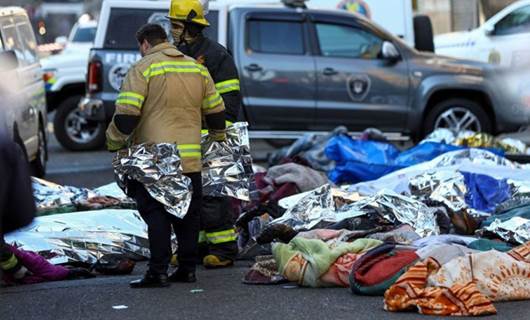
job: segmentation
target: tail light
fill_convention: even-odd
[[[90,95],[91,94],[97,93],[102,91],[102,63],[99,61],[91,61],[88,66],[87,81],[87,91]]]

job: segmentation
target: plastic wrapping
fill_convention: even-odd
[[[114,170],[118,178],[118,183],[123,190],[127,193],[127,179],[135,180],[143,184],[151,196],[162,204],[170,214],[182,219],[186,214],[191,201],[192,192],[191,183],[191,179],[182,174],[181,162],[176,144],[142,144],[134,146],[128,149],[119,151],[113,161]]]
[[[414,228],[415,232],[422,237],[425,237],[439,234],[439,229],[436,221],[435,210],[429,207],[423,203],[412,198],[398,194],[390,190],[382,190],[374,196],[366,198],[357,202],[350,206],[350,210],[361,211],[365,209],[374,209],[383,217],[388,221],[395,224],[407,224]]]
[[[303,197],[293,196],[296,202],[291,204],[289,208],[283,216],[273,221],[273,223],[282,223],[287,224],[298,230],[310,230],[322,222],[327,222],[332,223],[357,216],[366,214],[361,211],[351,210],[345,206],[337,208],[334,197],[334,190],[332,186],[328,184],[307,193]]]
[[[252,161],[247,123],[238,122],[227,128],[227,138],[226,142],[217,142],[210,139],[208,135],[203,135],[202,141],[203,167],[202,173],[203,187],[203,194],[210,196],[226,196],[249,202],[249,188],[253,178]]]
[[[427,142],[413,147],[405,151],[401,152],[390,143],[373,141],[354,140],[348,136],[342,135],[332,138],[329,142],[326,149],[326,155],[336,162],[336,167],[329,172],[329,179],[335,183],[353,183],[373,180],[395,171],[420,163],[431,160],[440,155],[449,152],[462,149],[461,147],[435,142]]]
[[[498,219],[494,220],[489,226],[483,228],[483,230],[489,232],[493,233],[497,235],[502,239],[509,242],[523,244],[530,241],[530,220],[522,217],[514,217],[506,221],[502,221]]]
[[[388,222],[396,224],[410,224],[420,236],[426,236],[438,234],[439,230],[436,223],[435,210],[428,207],[421,202],[405,196],[399,195],[389,190],[383,190],[371,197],[362,197],[356,193],[350,193],[348,197],[343,190],[333,188],[328,184],[313,191],[298,199],[297,203],[290,206],[287,212],[281,217],[273,221],[273,223],[285,223],[298,230],[310,230],[322,222],[332,223],[355,217],[366,215],[374,210]]]
[[[458,212],[466,209],[467,207],[465,200],[467,189],[464,180],[464,176],[460,173],[456,171],[431,171],[417,176],[410,180],[410,190],[413,195],[423,200],[428,200],[443,204],[448,208],[454,212]]]
[[[87,198],[91,195],[89,189],[84,189],[59,185],[37,178],[32,178],[33,193],[37,209],[39,215],[50,213],[59,213],[72,212],[76,210],[75,199]]]
[[[92,264],[106,254],[123,254],[134,259],[143,259],[149,257],[149,249],[147,237],[147,226],[136,211],[130,210],[118,210],[109,209],[104,210],[53,215],[36,218],[32,224],[18,231],[5,235],[5,241],[23,249],[35,252],[47,258],[53,264],[77,263]]]
[[[111,193],[101,193],[95,190],[91,190],[83,188],[78,188],[70,186],[62,186],[37,178],[32,178],[33,193],[36,205],[38,216],[53,214],[92,210],[97,210],[107,208],[111,208],[134,209],[136,205],[133,201],[122,194],[123,196]]]
[[[528,146],[521,141],[513,138],[498,138],[486,133],[478,133],[471,131],[464,131],[456,133],[448,129],[441,128],[436,130],[427,136],[421,143],[434,142],[450,144],[460,146],[464,146],[476,148],[490,148],[503,150],[505,152],[511,154],[528,154]]]

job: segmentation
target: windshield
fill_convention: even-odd
[[[135,38],[135,33],[144,23],[157,23],[163,26],[171,39],[170,26],[169,20],[166,17],[168,11],[122,8],[113,8],[110,15],[104,47],[110,49],[119,49],[126,50],[137,49],[138,45]],[[204,30],[205,35],[213,40],[217,41],[218,23],[218,11],[210,11],[206,17],[210,23],[211,26]]]
[[[94,41],[97,27],[85,27],[83,28],[78,28],[71,40],[71,42],[82,42],[91,43]]]

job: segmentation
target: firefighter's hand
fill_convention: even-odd
[[[110,152],[116,152],[126,147],[126,144],[122,142],[122,143],[110,140],[111,139],[107,139],[106,144],[107,150]]]
[[[219,142],[225,142],[226,140],[226,130],[216,130],[210,129],[209,131],[209,135],[214,141]]]

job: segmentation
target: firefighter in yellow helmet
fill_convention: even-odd
[[[195,59],[207,68],[213,79],[217,90],[222,97],[225,105],[227,125],[237,120],[241,107],[241,97],[238,73],[233,58],[226,48],[216,42],[209,39],[203,35],[203,30],[210,25],[205,16],[203,6],[199,0],[172,0],[168,17],[171,21],[173,38],[178,49],[185,54]],[[201,213],[201,235],[200,240],[201,248],[205,248],[203,262],[204,266],[208,268],[218,268],[232,266],[238,252],[236,234],[234,227],[233,212],[230,198],[210,197],[205,197]]]

